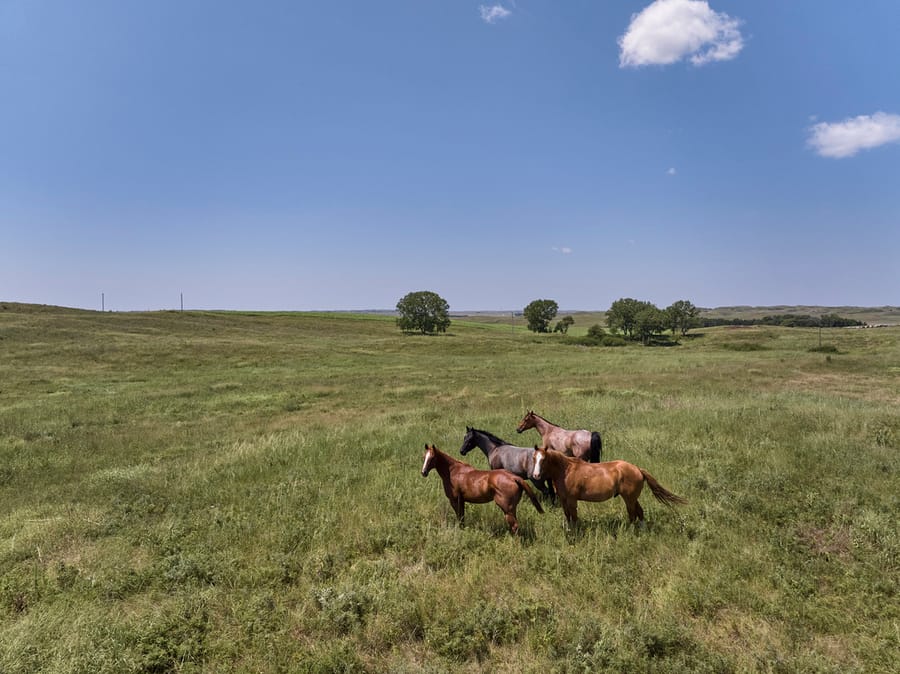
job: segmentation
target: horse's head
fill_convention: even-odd
[[[475,429],[467,426],[467,431],[460,449],[460,453],[464,456],[476,446],[477,441]]]
[[[536,445],[534,447],[535,452],[534,459],[534,464],[531,477],[536,480],[544,479],[545,465],[545,461],[547,457],[547,448]]]
[[[433,445],[429,446],[426,442],[425,449],[424,461],[421,472],[423,477],[427,477],[430,471],[433,467],[436,453],[436,449]]]
[[[528,411],[520,423],[517,428],[517,433],[521,433],[527,430],[535,427],[535,413],[532,411]]]

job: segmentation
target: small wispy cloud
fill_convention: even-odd
[[[560,247],[553,246],[552,249],[555,252],[559,252],[559,253],[567,255],[572,253],[573,252],[572,248],[566,246]]]
[[[634,14],[626,32],[617,40],[620,47],[620,67],[639,67],[649,65],[668,65],[688,58],[693,65],[698,66],[714,61],[723,61],[735,58],[743,47],[743,38],[739,30],[740,20],[712,10],[706,0],[656,0],[639,13]]]
[[[675,168],[674,167],[670,167],[666,172],[667,175],[672,176],[676,175],[677,172]]]
[[[479,8],[481,19],[488,24],[493,24],[500,20],[508,18],[513,13],[498,3],[490,6],[482,5]]]
[[[900,115],[886,113],[878,111],[872,115],[862,115],[834,123],[824,122],[816,123],[811,127],[808,143],[821,157],[843,158],[852,156],[863,150],[895,142],[900,142]]]

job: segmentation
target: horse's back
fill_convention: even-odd
[[[628,462],[621,460],[616,460],[599,463],[590,463],[570,459],[568,475],[565,479],[570,490],[578,494],[578,499],[600,501],[617,496],[624,492],[630,493],[642,486],[643,482],[643,476],[639,468]]]
[[[521,476],[526,477],[529,475],[534,463],[534,448],[519,447],[512,445],[504,445],[495,448],[494,452],[498,459],[498,465],[494,465],[494,461],[490,461],[493,468],[502,468]]]

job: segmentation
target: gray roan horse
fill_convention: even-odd
[[[548,421],[533,411],[529,411],[524,417],[517,428],[517,432],[521,433],[531,428],[535,428],[541,435],[544,447],[593,463],[601,462],[602,442],[599,432],[583,430],[566,430]]]
[[[555,498],[552,481],[548,479],[535,479],[532,475],[534,467],[535,452],[534,448],[513,446],[489,432],[472,428],[467,426],[467,431],[459,452],[464,456],[475,447],[480,448],[485,455],[492,469],[504,469],[512,473],[531,480],[540,492],[546,497]]]

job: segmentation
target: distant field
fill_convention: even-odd
[[[652,671],[681,672],[892,672],[900,646],[900,490],[900,327],[876,330],[753,328],[702,329],[670,347],[585,348],[526,331],[521,317],[476,315],[455,318],[447,336],[402,336],[389,315],[205,312],[101,313],[0,303],[0,672],[245,671],[539,672]],[[582,527],[566,533],[560,509],[549,504],[541,516],[525,501],[519,506],[522,536],[511,537],[494,505],[468,506],[466,526],[458,528],[437,477],[418,474],[426,441],[456,455],[467,424],[527,446],[539,441],[534,431],[517,436],[514,426],[529,408],[563,425],[602,431],[605,458],[623,458],[644,468],[691,504],[674,512],[643,495],[647,529],[629,527],[621,500],[581,505]],[[601,314],[575,314],[575,330],[601,321]],[[482,454],[467,457],[484,468]]]

